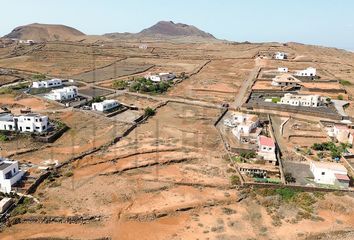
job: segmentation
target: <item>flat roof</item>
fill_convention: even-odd
[[[3,170],[12,165],[11,163],[2,162],[1,164],[0,162],[0,170]]]

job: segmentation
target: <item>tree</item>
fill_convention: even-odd
[[[296,180],[292,175],[291,173],[285,173],[284,176],[287,183],[295,183],[296,181]]]

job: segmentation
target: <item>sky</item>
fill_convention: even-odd
[[[138,32],[152,25],[161,20],[165,20],[190,24],[212,34],[218,38],[234,41],[269,42],[275,41],[280,42],[286,42],[290,41],[341,48],[354,51],[354,0],[348,0],[139,0],[102,0],[98,1],[82,0],[22,0],[12,1],[0,0],[0,36],[5,35],[18,26],[33,23],[63,24],[76,28],[84,33],[98,35],[113,32]]]

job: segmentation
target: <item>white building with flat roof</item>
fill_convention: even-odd
[[[257,115],[246,114],[240,113],[238,114],[233,114],[230,120],[230,121],[235,127],[231,130],[234,135],[238,140],[242,142],[246,142],[250,140],[255,140],[259,134],[259,131],[256,130],[260,123]]]
[[[168,81],[172,80],[176,78],[176,75],[172,73],[161,73],[154,75],[150,75],[150,74],[145,76],[145,78],[149,79],[154,82],[167,81]]]
[[[0,130],[11,131],[15,131],[36,133],[40,133],[44,132],[48,130],[49,122],[49,121],[48,117],[33,113],[29,113],[23,115],[15,116],[11,114],[0,114]]]
[[[23,132],[32,132],[32,133],[36,132],[40,133],[44,132],[48,130],[49,122],[49,121],[48,117],[33,113],[29,113],[27,114],[14,117],[15,124],[18,131]]]
[[[92,110],[103,112],[106,111],[113,109],[121,105],[120,104],[117,100],[104,100],[104,101],[92,104]]]
[[[281,99],[278,103],[279,104],[289,105],[294,106],[299,106],[314,107],[318,107],[323,105],[324,104],[324,100],[318,95],[300,95],[296,94],[286,93]]]
[[[287,54],[283,52],[276,52],[274,56],[274,58],[278,60],[282,60],[287,59]]]
[[[308,77],[312,77],[316,76],[317,72],[316,68],[310,67],[307,68],[307,69],[296,71],[295,75],[294,73],[295,76]]]
[[[58,101],[72,100],[78,96],[78,88],[75,86],[68,86],[70,87],[65,87],[60,89],[56,89],[52,90],[49,94],[48,93],[45,97],[51,100]]]
[[[19,169],[18,162],[16,161],[7,160],[0,157],[0,192],[7,193],[11,192],[12,188],[13,185],[20,181],[24,173],[20,170]]]
[[[288,71],[289,71],[287,67],[278,67],[277,71],[281,73],[288,73]]]
[[[34,88],[47,88],[58,87],[63,85],[61,79],[50,79],[52,80],[37,81],[33,82],[31,87]]]
[[[7,131],[16,131],[16,127],[14,119],[14,116],[10,113],[1,113],[0,116],[0,130]]]
[[[346,188],[349,186],[350,179],[349,179],[347,170],[344,166],[339,163],[329,162],[319,162],[311,161],[310,165],[310,169],[314,176],[314,180],[315,182],[320,184],[335,185]]]

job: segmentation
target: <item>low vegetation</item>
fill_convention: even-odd
[[[121,80],[117,80],[113,82],[112,86],[114,89],[121,90],[126,89],[129,85],[127,81]]]
[[[0,133],[0,142],[5,142],[9,140],[9,138],[4,134]]]
[[[341,85],[345,86],[349,86],[353,84],[349,81],[347,80],[341,80],[339,81]]]
[[[32,74],[32,79],[36,81],[41,81],[46,79],[46,75],[44,74],[34,74],[33,76]]]
[[[279,97],[273,97],[272,99],[272,103],[277,103],[281,101],[281,98]]]
[[[133,80],[130,84],[129,90],[133,92],[148,93],[156,94],[160,94],[165,92],[171,87],[171,83],[166,81],[156,82],[154,82],[148,79],[144,78],[140,78]]]
[[[335,159],[336,158],[340,158],[342,155],[350,145],[341,143],[337,146],[335,143],[331,142],[327,142],[323,143],[314,143],[311,148],[316,151],[320,151],[316,154],[319,158],[323,158],[324,157],[324,153],[322,152],[326,151],[330,152],[331,156],[331,158]]]
[[[148,107],[146,108],[145,108],[144,112],[144,116],[147,117],[148,117],[152,116],[156,114],[156,110],[153,109],[149,107]]]

